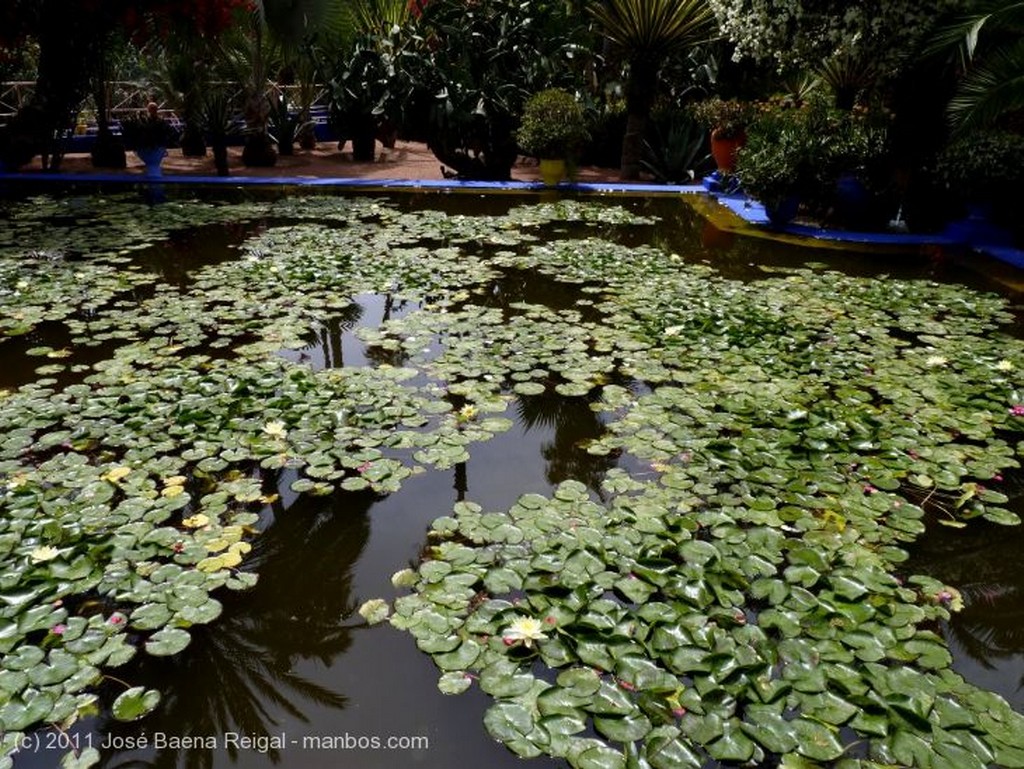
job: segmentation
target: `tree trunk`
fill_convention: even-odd
[[[633,60],[630,64],[630,71],[627,86],[627,122],[623,138],[620,168],[620,178],[625,181],[631,181],[639,179],[646,130],[655,95],[657,67],[648,62]]]
[[[647,116],[642,114],[630,111],[627,117],[627,121],[623,138],[620,166],[620,178],[625,181],[638,180],[640,172],[644,137],[647,123]]]

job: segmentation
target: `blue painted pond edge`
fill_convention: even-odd
[[[909,246],[934,246],[961,247],[990,256],[1019,268],[1024,268],[1024,250],[1010,246],[1003,242],[996,243],[972,240],[973,229],[963,227],[961,222],[951,222],[943,231],[935,233],[865,232],[829,229],[792,223],[781,226],[771,225],[762,204],[744,195],[711,194],[718,202],[748,223],[776,232],[825,241],[872,245]]]
[[[0,183],[91,184],[227,187],[272,187],[289,186],[327,189],[376,190],[492,191],[515,192],[553,191],[598,194],[709,194],[703,184],[675,185],[607,182],[565,182],[550,188],[541,182],[503,181],[383,179],[302,177],[261,177],[178,175],[152,177],[122,173],[30,174],[0,172]],[[954,224],[941,233],[864,232],[833,230],[798,224],[788,224],[782,227],[770,226],[762,204],[742,194],[710,193],[710,197],[749,224],[775,232],[818,240],[856,244],[898,246],[962,246],[990,256],[1019,268],[1024,268],[1024,251],[1002,243],[971,242]]]
[[[150,177],[140,174],[114,172],[110,173],[0,173],[0,182],[72,184],[96,184],[195,186],[260,186],[269,187],[286,186],[349,189],[384,189],[462,191],[482,190],[515,191],[543,191],[547,190],[592,193],[696,194],[705,192],[699,185],[676,185],[605,182],[572,183],[564,182],[554,187],[547,187],[543,182],[503,181],[386,179],[303,177],[260,177],[191,175],[177,174]]]

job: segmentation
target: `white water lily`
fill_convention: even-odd
[[[277,420],[266,422],[263,427],[263,431],[270,436],[283,439],[287,435],[287,431],[284,422]]]
[[[51,546],[42,546],[35,549],[29,554],[30,558],[33,563],[43,563],[55,559],[60,555],[60,551],[58,549]]]
[[[532,647],[534,641],[539,641],[547,638],[543,631],[543,627],[540,621],[531,617],[521,617],[514,620],[503,632],[502,637],[507,644],[522,642],[527,648]]]
[[[1006,359],[1002,359],[995,364],[995,369],[999,371],[1010,371],[1014,369],[1014,364],[1010,361]]]
[[[942,356],[938,355],[932,355],[925,360],[925,364],[930,367],[944,366],[948,363],[948,359]]]

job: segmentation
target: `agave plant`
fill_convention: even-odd
[[[621,175],[623,179],[639,178],[645,131],[657,92],[658,71],[669,57],[711,37],[714,30],[712,14],[706,0],[605,0],[591,5],[590,10],[610,44],[626,62],[629,70],[626,93],[628,119],[622,148]]]

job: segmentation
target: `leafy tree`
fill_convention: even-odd
[[[624,180],[639,178],[646,130],[659,85],[659,72],[670,58],[713,35],[713,18],[706,0],[605,0],[591,5],[591,11],[612,47],[628,64],[628,77],[626,91],[627,123],[623,140],[620,175]]]

